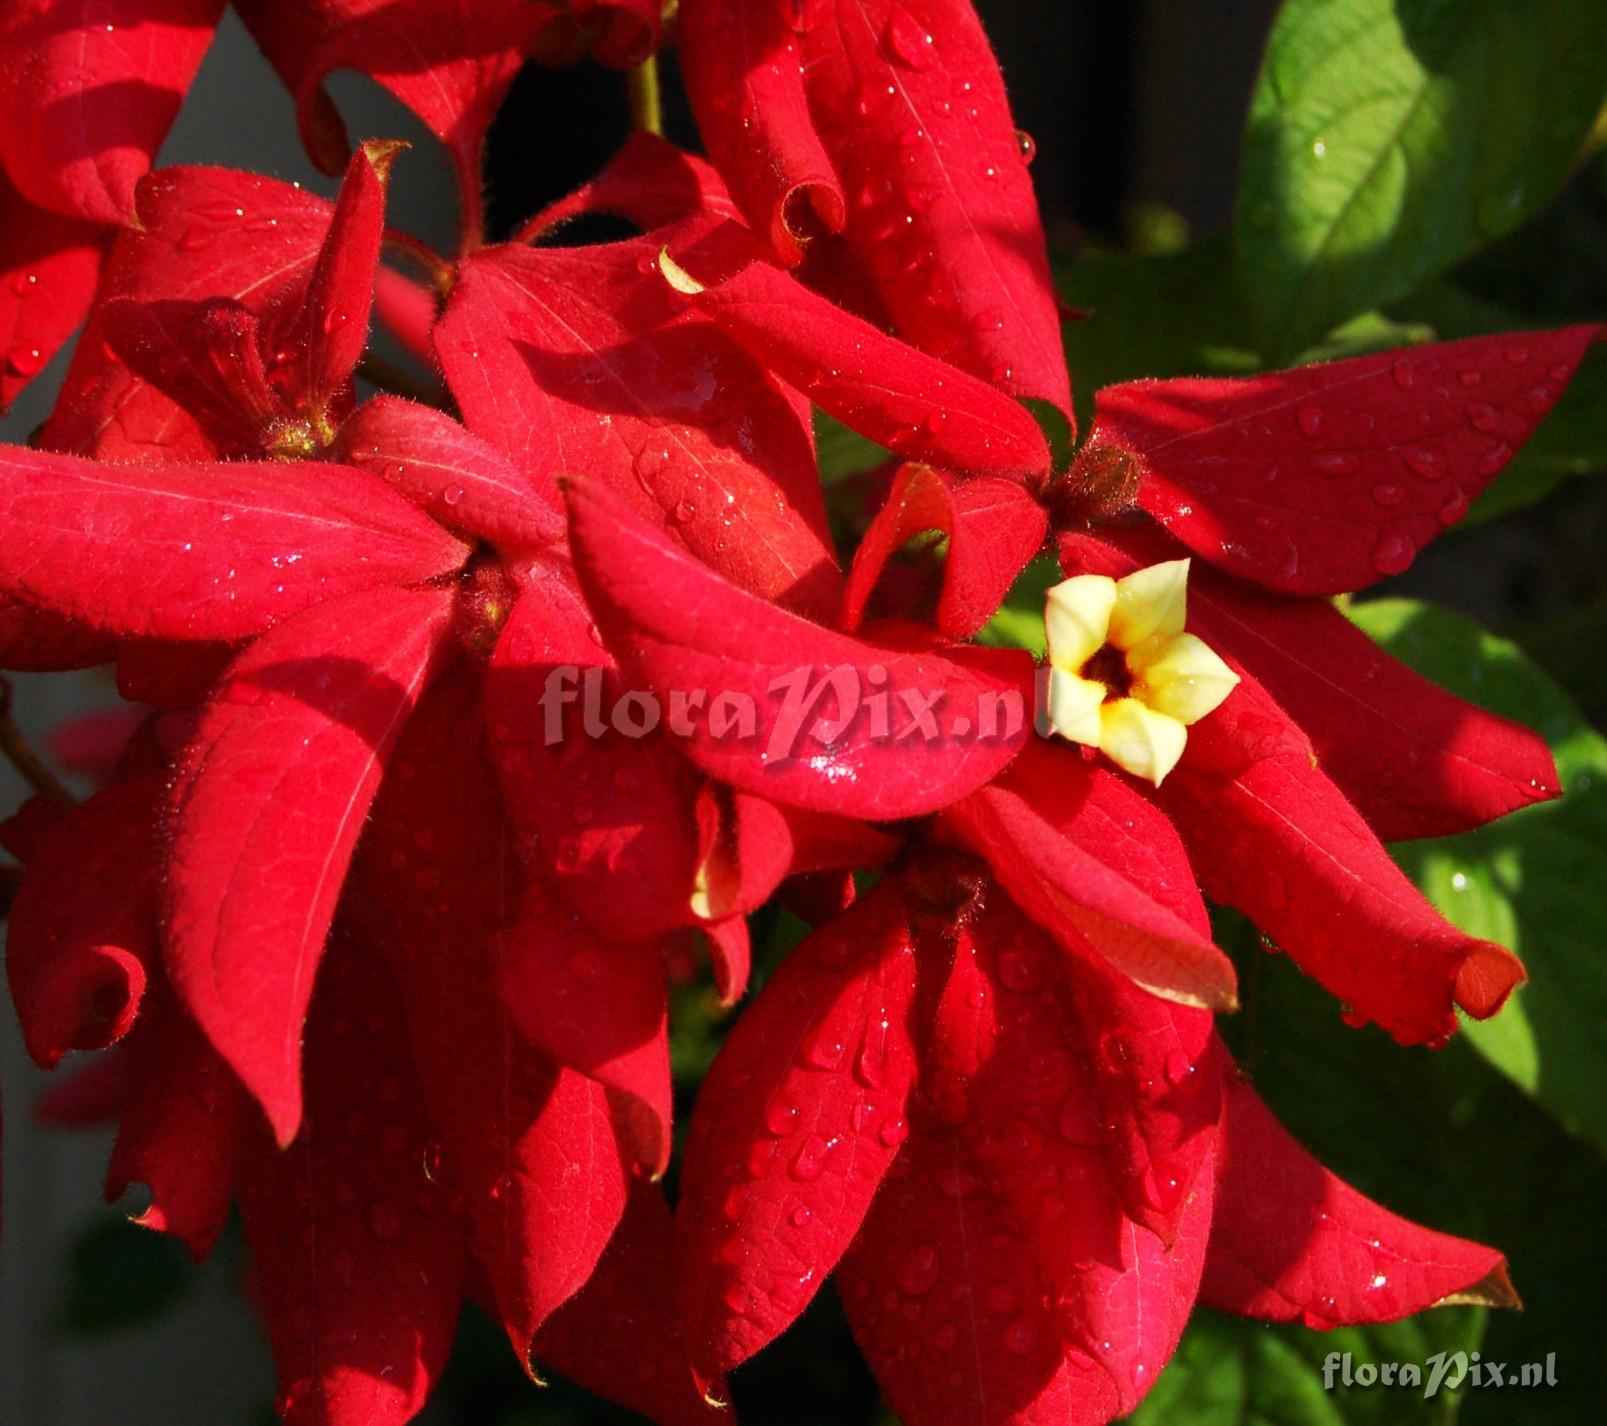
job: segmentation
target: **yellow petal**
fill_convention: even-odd
[[[1102,732],[1099,745],[1101,751],[1121,768],[1158,786],[1177,763],[1185,747],[1187,735],[1184,725],[1168,715],[1154,711],[1133,697],[1107,702],[1101,709]]]
[[[1074,673],[1106,643],[1111,616],[1117,597],[1117,583],[1106,576],[1084,575],[1070,578],[1047,590],[1045,617],[1048,655],[1054,668]]]
[[[1119,648],[1129,650],[1156,636],[1175,636],[1183,631],[1186,614],[1186,583],[1191,561],[1186,558],[1166,562],[1135,571],[1117,582],[1117,600],[1109,622],[1109,640]]]
[[[1052,667],[1050,674],[1048,699],[1050,722],[1055,731],[1067,739],[1096,747],[1100,745],[1102,734],[1100,708],[1108,693],[1104,685]]]
[[[1139,667],[1133,667],[1134,659],[1129,657],[1129,665],[1137,679],[1132,693],[1155,711],[1168,715],[1185,725],[1194,723],[1219,707],[1240,681],[1239,676],[1198,637],[1184,632],[1156,651],[1159,656],[1139,661]]]

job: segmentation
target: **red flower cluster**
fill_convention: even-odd
[[[462,253],[449,261],[383,225],[394,144],[362,144],[333,206],[290,185],[217,168],[145,171],[216,23],[222,0],[0,3],[0,328],[8,395],[89,315],[40,449],[0,451],[0,666],[58,670],[109,661],[140,719],[103,791],[75,808],[32,801],[0,833],[22,863],[7,969],[29,1048],[40,1063],[121,1042],[120,1127],[107,1192],[148,1184],[147,1222],[205,1254],[238,1199],[291,1423],[404,1422],[439,1377],[466,1294],[494,1313],[532,1373],[547,1363],[666,1424],[718,1419],[723,1377],[786,1328],[834,1270],[858,1341],[908,1426],[1104,1421],[1132,1410],[1168,1359],[1194,1302],[1317,1326],[1389,1320],[1444,1300],[1511,1301],[1499,1253],[1403,1222],[1331,1177],[1278,1127],[1212,1032],[1235,987],[1199,894],[1238,908],[1347,1007],[1407,1043],[1443,1043],[1462,1010],[1489,1016],[1523,975],[1514,956],[1439,919],[1380,843],[1470,828],[1557,791],[1543,743],[1429,685],[1376,648],[1324,598],[1398,572],[1492,479],[1564,389],[1596,328],[1464,342],[1231,381],[1144,382],[1101,392],[1095,426],[1064,473],[1020,397],[1072,411],[1042,233],[997,66],[967,0],[681,0],[679,56],[712,164],[639,133],[595,180],[498,247],[480,241],[478,160],[485,124],[526,56],[636,63],[659,43],[659,5],[641,0],[235,2],[297,98],[308,150],[338,170],[346,147],[321,79],[351,65],[384,83],[450,147],[464,184]],[[1031,737],[1032,657],[968,643],[1049,537],[1068,576],[1120,578],[1191,554],[1186,624],[1231,672],[1170,773]],[[659,1187],[672,1147],[666,987],[706,944],[724,1001],[745,994],[749,914],[778,894],[816,926],[738,1019],[692,1114],[673,1218]],[[810,423],[813,404],[904,458],[844,580],[828,527]],[[455,412],[353,387],[372,313],[445,376]],[[1162,651],[1112,592],[1130,635],[1061,672],[1137,703]],[[895,581],[890,555],[931,529],[948,539],[937,590]],[[613,212],[642,236],[592,247],[558,246],[563,221]],[[601,721],[579,687],[669,706],[668,723]]]

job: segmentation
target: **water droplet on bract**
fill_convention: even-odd
[[[884,32],[884,42],[890,57],[897,63],[912,70],[923,71],[931,65],[935,41],[933,34],[903,6],[895,4],[889,15]]]
[[[1360,469],[1361,463],[1360,459],[1355,453],[1343,451],[1325,451],[1312,456],[1310,464],[1315,471],[1325,476],[1336,477],[1355,473]]]
[[[37,276],[29,273],[19,272],[13,276],[10,286],[14,295],[21,296],[26,295],[32,287],[37,286]]]
[[[934,1334],[933,1340],[936,1346],[944,1352],[951,1352],[957,1347],[959,1340],[959,1331],[952,1323],[946,1323],[939,1327]]]
[[[38,348],[22,348],[7,352],[6,365],[15,375],[26,378],[37,374],[43,365],[42,354]]]
[[[1297,422],[1303,434],[1313,439],[1320,432],[1323,422],[1322,410],[1317,404],[1308,402],[1301,405],[1297,412]]]
[[[350,320],[350,314],[340,310],[332,310],[325,315],[322,325],[325,334],[332,334],[347,325]]]
[[[1449,526],[1455,524],[1465,516],[1469,508],[1470,502],[1467,492],[1458,486],[1449,493],[1437,512],[1437,517],[1443,525]]]
[[[449,484],[443,491],[442,496],[444,503],[449,506],[457,506],[463,500],[465,492],[462,486],[457,484]]]
[[[1022,1316],[1013,1321],[1007,1328],[1004,1334],[1004,1343],[1007,1351],[1014,1355],[1024,1356],[1030,1353],[1038,1342],[1038,1329],[1036,1324],[1030,1317]]]
[[[1022,162],[1026,167],[1031,165],[1037,153],[1037,145],[1031,134],[1023,130],[1017,129],[1016,136],[1018,149]]]
[[[1040,982],[1041,968],[1036,958],[1022,951],[1012,950],[1001,956],[999,962],[999,978],[1005,988],[1017,993],[1025,993],[1034,990]]]
[[[832,1032],[821,1032],[811,1038],[804,1050],[804,1061],[812,1068],[823,1070],[836,1070],[840,1065],[846,1050],[843,1040]]]
[[[1400,486],[1392,482],[1379,482],[1373,486],[1371,494],[1374,501],[1378,504],[1385,507],[1392,507],[1400,503],[1403,493]]]
[[[885,1147],[893,1148],[901,1144],[908,1136],[908,1123],[902,1116],[893,1116],[884,1122],[878,1134],[878,1138]]]
[[[779,1137],[790,1134],[799,1121],[800,1111],[797,1105],[784,1097],[778,1096],[771,1101],[765,1112],[765,1127],[770,1134]]]
[[[1351,1028],[1360,1028],[1367,1025],[1369,1016],[1347,1003],[1342,1003],[1340,1007],[1340,1016],[1343,1023]]]
[[[1482,372],[1473,368],[1468,368],[1458,373],[1458,378],[1463,387],[1472,388],[1478,386],[1483,380]]]
[[[1467,421],[1477,430],[1488,433],[1494,430],[1499,420],[1499,413],[1494,407],[1484,403],[1471,403],[1467,409]]]
[[[690,500],[682,499],[675,504],[671,513],[673,521],[681,526],[689,524],[696,518],[697,506]]]
[[[813,1217],[812,1210],[808,1207],[801,1204],[793,1208],[789,1216],[789,1220],[794,1228],[801,1229],[807,1226]]]
[[[644,446],[637,454],[633,463],[635,472],[640,481],[646,484],[662,473],[670,465],[671,458],[669,450],[658,446]]]
[[[218,235],[214,230],[200,225],[189,227],[177,240],[177,247],[183,252],[195,252],[203,250],[210,246]]]
[[[830,1147],[825,1140],[818,1135],[811,1135],[798,1150],[789,1166],[789,1172],[794,1181],[810,1183],[819,1179],[823,1173],[826,1156]]]
[[[1437,480],[1443,477],[1445,472],[1437,452],[1426,447],[1406,447],[1401,453],[1402,462],[1412,474],[1426,480]]]
[[[375,1238],[383,1242],[395,1241],[401,1236],[403,1229],[402,1215],[395,1204],[386,1199],[377,1199],[369,1208],[367,1218],[368,1227]]]
[[[1525,365],[1531,358],[1531,351],[1527,346],[1520,344],[1515,344],[1504,349],[1504,357],[1507,363],[1514,366]]]
[[[1187,1054],[1180,1050],[1174,1050],[1167,1055],[1163,1067],[1163,1074],[1169,1084],[1178,1088],[1192,1081],[1196,1071]]]
[[[898,1286],[908,1296],[920,1296],[931,1290],[935,1285],[941,1273],[941,1261],[937,1251],[932,1245],[919,1245],[906,1256],[898,1270]]]
[[[1388,529],[1380,535],[1373,549],[1371,558],[1374,567],[1381,575],[1392,575],[1401,573],[1410,566],[1415,554],[1412,544],[1398,530]]]
[[[722,1210],[726,1218],[734,1222],[742,1218],[752,1200],[752,1189],[748,1183],[737,1183],[730,1188],[722,1204]]]
[[[1417,370],[1415,364],[1406,358],[1397,358],[1392,365],[1392,375],[1397,386],[1404,390],[1410,390],[1416,385],[1417,377]]]
[[[832,0],[790,0],[787,9],[787,19],[794,32],[805,33],[817,27],[831,7]]]

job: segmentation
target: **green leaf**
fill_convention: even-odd
[[[183,1247],[176,1238],[134,1225],[120,1215],[99,1217],[77,1236],[69,1255],[64,1296],[58,1319],[62,1330],[74,1336],[91,1336],[133,1327],[165,1311],[181,1297],[191,1282],[191,1264]]]
[[[1607,1020],[1607,905],[1600,892],[1607,875],[1607,741],[1587,726],[1565,695],[1513,645],[1446,611],[1404,599],[1352,605],[1350,616],[1385,648],[1430,678],[1475,703],[1539,729],[1551,747],[1566,791],[1562,800],[1529,808],[1461,837],[1399,845],[1394,853],[1440,910],[1466,932],[1509,945],[1524,958],[1531,980],[1493,1021],[1465,1024],[1467,1040],[1570,1130],[1607,1152],[1607,1045],[1600,1028]]]
[[[823,481],[829,484],[855,474],[873,469],[889,458],[890,452],[844,425],[818,408],[813,415],[819,467]]]
[[[1243,147],[1236,233],[1240,271],[1269,357],[1291,355],[1349,316],[1396,299],[1521,223],[1556,193],[1579,157],[1607,91],[1607,8],[1587,0],[1287,0],[1274,27],[1256,87]]]
[[[1004,602],[992,618],[976,635],[976,642],[989,646],[1025,649],[1041,658],[1045,652],[1044,604],[1047,589],[1064,578],[1057,559],[1054,555],[1042,555],[1030,562],[1014,582]]]
[[[1178,1352],[1132,1420],[1135,1426],[1375,1426],[1446,1426],[1455,1419],[1461,1392],[1446,1385],[1460,1374],[1448,1370],[1430,1397],[1435,1355],[1443,1352],[1448,1366],[1457,1352],[1472,1353],[1482,1340],[1485,1314],[1479,1309],[1438,1310],[1400,1323],[1319,1333],[1304,1328],[1268,1325],[1201,1311],[1191,1321]],[[1386,1363],[1393,1364],[1391,1386],[1359,1384],[1357,1370],[1364,1380]],[[1415,1380],[1400,1381],[1407,1364],[1415,1368]],[[1347,1353],[1352,1384],[1346,1386],[1343,1368]],[[1325,1386],[1324,1363],[1334,1361]]]

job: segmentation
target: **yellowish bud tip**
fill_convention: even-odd
[[[670,257],[667,247],[663,247],[658,257],[658,265],[662,274],[673,288],[684,295],[693,296],[700,294],[706,287]]]

